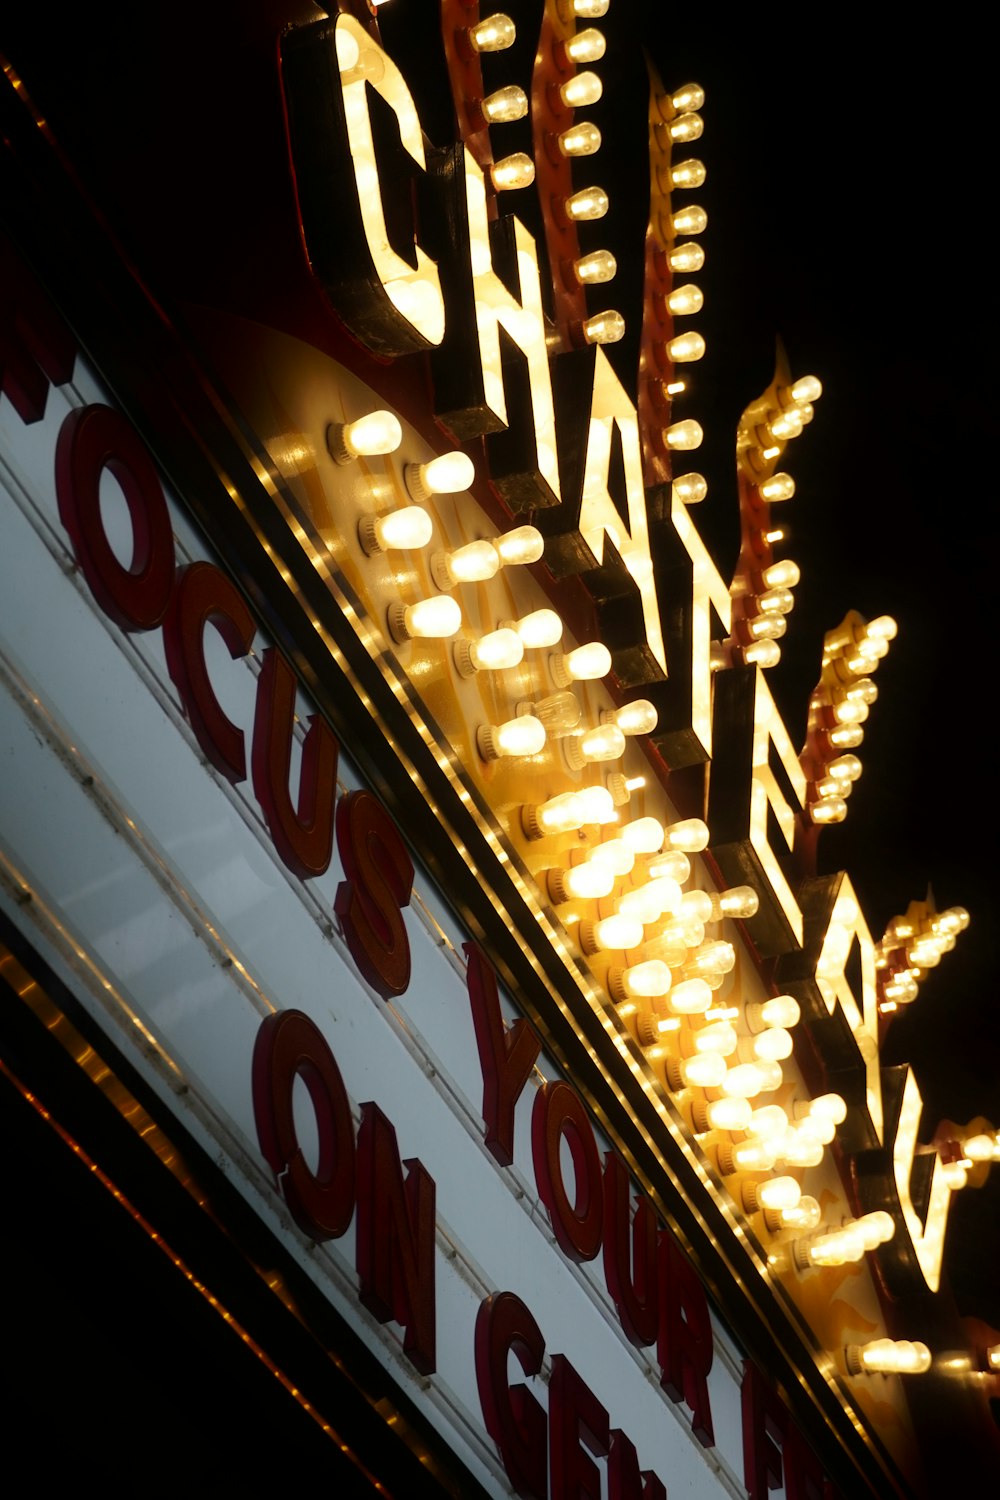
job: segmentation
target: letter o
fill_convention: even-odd
[[[536,1181],[540,1195],[548,1210],[557,1242],[568,1257],[577,1262],[593,1260],[601,1249],[603,1225],[603,1186],[600,1159],[593,1130],[579,1095],[567,1082],[561,1080],[545,1084],[536,1097],[532,1118],[532,1149]],[[575,1179],[575,1201],[570,1203],[562,1173],[560,1147],[563,1134],[567,1139],[573,1159]]]
[[[277,1012],[262,1023],[255,1044],[252,1069],[252,1090],[255,1119],[261,1152],[280,1180],[288,1207],[299,1226],[317,1241],[340,1237],[350,1225],[355,1205],[356,1157],[351,1109],[341,1075],[327,1042],[313,1022],[300,1011]],[[298,1075],[307,1087],[316,1117],[319,1145],[319,1163],[315,1173],[308,1167],[299,1144],[294,1121],[293,1086]]]
[[[162,624],[169,604],[174,574],[174,548],[169,514],[155,465],[142,438],[123,414],[107,406],[93,405],[70,412],[60,428],[56,453],[56,490],[60,517],[71,539],[77,561],[98,604],[113,621],[127,631],[148,631]],[[99,495],[101,475],[106,468],[119,483],[128,507],[133,535],[132,565],[123,568],[111,548],[102,520]]]

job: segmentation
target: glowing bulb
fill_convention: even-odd
[[[727,1071],[725,1061],[717,1052],[697,1053],[690,1058],[670,1059],[667,1070],[670,1086],[675,1089],[682,1087],[716,1088]]]
[[[781,614],[765,614],[754,617],[747,622],[746,628],[754,641],[774,640],[783,636],[787,629],[787,622]]]
[[[390,550],[412,550],[421,548],[429,542],[433,529],[431,518],[420,506],[408,506],[380,518],[363,517],[358,526],[358,536],[362,548],[367,555]]]
[[[727,1131],[742,1131],[748,1128],[751,1114],[751,1108],[748,1102],[741,1099],[726,1098],[706,1103],[698,1113],[699,1117],[704,1120],[704,1128]]]
[[[548,885],[553,900],[558,903],[573,899],[599,899],[610,894],[615,882],[615,873],[610,867],[589,861],[566,870],[550,870],[548,874]]]
[[[404,471],[404,481],[413,500],[423,501],[437,493],[458,493],[468,489],[476,476],[473,462],[466,454],[456,450],[419,465],[407,465]]]
[[[646,925],[658,920],[664,912],[672,910],[680,899],[680,886],[667,876],[649,882],[623,894],[619,901],[618,909],[622,914],[637,917]]]
[[[759,1139],[752,1139],[738,1144],[721,1147],[719,1153],[719,1169],[725,1174],[741,1171],[768,1171],[773,1168],[775,1161],[775,1154],[769,1143]]]
[[[565,53],[575,64],[587,64],[595,62],[605,55],[606,41],[603,33],[595,28],[587,28],[578,32],[565,43]]]
[[[717,921],[727,918],[738,920],[746,920],[756,915],[759,907],[759,898],[757,893],[751,886],[737,886],[712,896],[711,915],[707,920]]]
[[[585,821],[586,807],[577,793],[571,792],[559,795],[539,805],[522,809],[522,823],[528,838],[537,838],[579,830]]]
[[[894,1237],[896,1227],[895,1222],[889,1213],[881,1210],[866,1214],[856,1221],[854,1227],[861,1232],[866,1251],[872,1251],[880,1244],[887,1243]]]
[[[473,48],[478,52],[495,52],[505,50],[515,42],[516,32],[514,23],[506,14],[498,13],[483,20],[468,30],[468,38]]]
[[[560,87],[559,93],[563,103],[570,108],[586,107],[595,104],[601,98],[603,87],[600,77],[592,72],[587,71],[577,74]]]
[[[788,614],[794,606],[794,596],[789,588],[766,590],[756,597],[756,607],[766,614]]]
[[[739,1046],[739,1054],[741,1061],[752,1062],[753,1060],[780,1061],[791,1055],[793,1045],[790,1033],[784,1027],[767,1027],[762,1031],[751,1036],[741,1039]]]
[[[809,815],[813,825],[824,826],[843,822],[847,814],[847,804],[842,796],[824,796],[809,806]]]
[[[647,700],[637,699],[616,710],[602,712],[602,721],[614,721],[626,736],[633,736],[649,734],[655,729],[658,717],[656,708]]]
[[[850,1345],[845,1348],[845,1359],[849,1373],[913,1374],[926,1372],[931,1366],[931,1352],[924,1343],[882,1338],[865,1345]]]
[[[780,1106],[770,1105],[753,1110],[749,1128],[757,1135],[769,1140],[783,1135],[788,1131],[789,1125],[786,1113]]]
[[[777,414],[768,424],[767,431],[772,439],[777,443],[793,439],[801,434],[804,425],[801,412],[796,408],[791,408]]]
[[[578,725],[582,712],[581,706],[575,696],[570,692],[561,692],[547,697],[532,704],[526,701],[518,705],[518,712],[531,712],[543,723],[549,736],[559,736],[569,732]]]
[[[700,977],[708,979],[713,976],[730,972],[735,965],[735,951],[732,944],[721,940],[715,940],[703,945],[684,965],[686,976],[691,977]]]
[[[533,612],[517,621],[503,622],[518,631],[526,649],[536,649],[553,646],[560,641],[563,631],[562,621],[557,613],[550,609],[542,609]]]
[[[822,394],[822,384],[816,376],[805,376],[796,381],[792,386],[790,392],[792,399],[798,403],[812,403],[819,399]]]
[[[712,909],[712,900],[708,893],[700,890],[691,890],[682,896],[678,905],[678,916],[686,923],[695,923],[702,927],[706,921],[710,920]]]
[[[741,1063],[729,1069],[722,1086],[723,1090],[727,1095],[745,1098],[753,1098],[762,1093],[772,1092],[781,1085],[782,1073],[779,1062],[759,1061],[750,1063]]]
[[[687,332],[670,340],[666,347],[667,354],[673,362],[678,363],[695,362],[704,356],[706,347],[704,339],[701,335],[695,332]]]
[[[687,854],[700,852],[707,847],[709,834],[707,826],[702,819],[693,818],[679,821],[671,825],[666,832],[666,842],[669,848]]]
[[[693,978],[674,984],[669,994],[668,1002],[671,1009],[679,1015],[702,1014],[708,1010],[712,1002],[712,991],[703,979]]]
[[[490,174],[493,185],[498,191],[519,189],[530,185],[535,180],[535,167],[533,161],[524,153],[513,153],[492,164]]]
[[[576,738],[564,740],[564,747],[567,763],[571,769],[580,770],[584,764],[617,760],[624,753],[626,742],[621,730],[614,724],[598,725]]]
[[[388,620],[390,632],[395,640],[401,643],[414,638],[443,639],[452,637],[461,626],[461,609],[453,597],[446,595],[440,595],[406,606],[398,601],[389,607]]]
[[[584,808],[584,824],[606,825],[616,821],[617,815],[612,797],[609,791],[604,786],[589,786],[579,790],[577,794]]]
[[[585,951],[592,953],[598,951],[622,951],[636,948],[641,943],[643,931],[642,923],[631,918],[615,915],[596,921],[585,921],[580,923],[580,939]]]
[[[502,628],[484,635],[478,641],[466,641],[455,643],[454,656],[457,669],[462,676],[470,676],[476,672],[486,670],[507,670],[519,664],[523,655],[523,643],[515,631]]]
[[[789,1176],[780,1176],[763,1183],[754,1185],[757,1204],[763,1208],[779,1212],[794,1206],[801,1200],[801,1189],[797,1179]]]
[[[669,253],[668,258],[669,265],[672,271],[684,273],[691,273],[699,270],[704,266],[705,254],[704,249],[699,245],[692,243],[676,244]]]
[[[431,559],[431,573],[438,588],[447,589],[459,584],[489,580],[494,577],[500,567],[500,560],[494,545],[484,539],[467,544],[451,552],[438,552]]]
[[[776,665],[780,659],[780,648],[775,640],[766,638],[754,641],[742,649],[742,656],[745,663],[758,665],[763,669],[767,669]]]
[[[698,114],[693,112],[687,112],[677,116],[669,122],[668,129],[672,141],[686,144],[698,139],[703,134],[704,122]]]
[[[700,160],[692,158],[680,162],[670,168],[670,174],[671,185],[675,188],[693,189],[702,186],[706,179],[706,168]]]
[[[670,448],[676,451],[688,451],[698,448],[703,440],[703,429],[697,421],[689,418],[666,428],[664,432],[665,441]]]
[[[811,1116],[830,1119],[836,1124],[842,1123],[847,1116],[847,1106],[843,1097],[835,1093],[826,1093],[808,1101],[797,1101],[793,1111],[796,1117]]]
[[[820,1205],[816,1199],[810,1196],[803,1195],[797,1204],[790,1206],[779,1211],[780,1220],[782,1228],[808,1231],[816,1228],[821,1221],[822,1213]]]
[[[528,102],[525,92],[518,86],[508,85],[490,94],[481,101],[480,109],[487,124],[509,123],[526,117],[528,113]]]
[[[782,472],[777,472],[760,485],[760,495],[770,504],[791,499],[795,492],[795,483],[791,476]]]
[[[678,849],[670,848],[663,853],[650,860],[646,871],[652,880],[667,877],[682,884],[690,878],[690,862],[685,853]],[[695,850],[690,852],[700,852]]]
[[[801,1010],[796,1000],[791,995],[779,995],[761,1003],[752,1003],[746,1007],[746,1021],[752,1032],[757,1032],[762,1028],[777,1028],[786,1030],[800,1022]]]
[[[557,145],[563,155],[574,157],[594,154],[600,147],[602,138],[599,128],[590,122],[580,121],[557,137]]]
[[[695,473],[689,473],[675,478],[672,482],[672,495],[686,504],[700,503],[707,494],[707,482],[701,474]]]
[[[671,95],[671,103],[674,109],[681,112],[700,109],[706,100],[703,88],[696,83],[687,83]]]
[[[549,660],[551,674],[557,686],[566,687],[573,681],[599,680],[610,672],[612,663],[609,649],[602,642],[590,642],[568,653],[551,656]]]
[[[688,205],[672,215],[671,223],[675,234],[682,235],[697,235],[703,233],[707,225],[708,220],[706,211],[698,205]]]
[[[574,262],[574,272],[578,280],[585,285],[604,283],[614,278],[618,267],[615,258],[608,250],[597,250],[581,257]]]
[[[593,186],[576,192],[565,199],[565,209],[570,218],[577,221],[594,220],[604,217],[608,213],[609,201],[607,193],[601,187]]]
[[[588,857],[592,862],[604,865],[611,869],[616,877],[627,875],[631,872],[635,862],[635,854],[621,838],[617,837],[598,844],[591,850]]]
[[[796,563],[790,559],[784,559],[770,565],[761,572],[761,579],[765,590],[789,588],[793,588],[799,583],[801,575],[800,570]]]
[[[546,743],[545,727],[532,715],[521,715],[498,726],[482,725],[477,732],[477,745],[483,760],[490,761],[503,757],[528,757],[540,753]]]
[[[396,451],[402,440],[402,431],[399,421],[393,413],[382,410],[376,410],[355,421],[344,424],[330,424],[327,430],[327,445],[332,457],[340,464],[347,463],[360,456],[373,456],[386,454]]]
[[[671,313],[675,316],[695,314],[702,309],[704,299],[701,290],[693,284],[681,286],[670,293],[667,299],[667,305]]]
[[[842,723],[829,730],[826,737],[831,747],[837,749],[856,748],[863,742],[864,732],[860,725],[856,723]]]
[[[734,1053],[738,1043],[737,1033],[729,1022],[719,1021],[710,1024],[691,1034],[690,1044],[695,1052],[714,1052],[724,1057]]]
[[[667,965],[657,960],[649,960],[633,966],[622,968],[612,968],[609,975],[609,983],[612,995],[616,998],[650,998],[664,995],[670,990],[672,979],[671,972]]]
[[[604,344],[618,342],[625,336],[625,320],[617,310],[610,309],[594,315],[584,320],[581,326],[584,339],[589,344]]]

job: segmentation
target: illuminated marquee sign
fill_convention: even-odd
[[[29,280],[6,351],[20,564],[112,678],[129,662],[127,697],[152,763],[165,728],[183,749],[180,793],[167,811],[73,701],[72,685],[31,698],[61,667],[34,643],[22,678],[13,624],[4,661],[8,699],[76,782],[66,824],[100,850],[116,880],[160,883],[148,922],[179,972],[191,973],[190,1008],[120,956],[107,910],[80,917],[32,839],[30,786],[5,890],[68,970],[107,975],[95,1011],[141,1031],[154,1079],[180,1079],[198,1130],[333,1303],[366,1337],[483,1484],[527,1495],[657,1496],[682,1473],[704,1483],[706,1449],[732,1486],[810,1494],[824,1467],[762,1372],[713,1314],[693,1263],[711,1238],[741,1271],[708,1286],[723,1313],[733,1293],[808,1330],[808,1380],[892,1470],[911,1463],[913,1437],[899,1380],[874,1394],[868,1372],[915,1373],[932,1357],[889,1321],[879,1293],[937,1290],[950,1194],[998,1150],[992,1135],[922,1147],[920,1090],[911,1071],[880,1066],[879,1033],[965,926],[965,913],[915,906],[875,942],[847,875],[816,875],[816,833],[845,815],[877,669],[896,627],[852,614],[827,635],[804,746],[796,749],[767,686],[799,578],[771,512],[795,491],[781,464],[822,391],[783,366],[740,420],[735,459],[743,539],[733,579],[723,579],[693,521],[706,482],[684,466],[703,435],[684,407],[683,366],[704,350],[685,320],[698,312],[703,212],[687,199],[705,168],[682,154],[701,133],[701,90],[651,87],[644,317],[634,395],[609,356],[624,320],[592,302],[614,281],[615,257],[586,240],[608,201],[586,174],[600,138],[585,112],[600,90],[602,0],[545,6],[531,85],[486,88],[482,63],[513,40],[512,23],[457,1],[443,6],[443,49],[461,140],[428,141],[405,67],[352,12],[285,32],[279,50],[292,172],[310,268],[352,339],[326,349],[201,308],[191,323],[251,434],[260,493],[230,494],[288,593],[281,635],[264,629],[243,588],[172,501],[140,434],[115,406]],[[383,698],[356,687],[357,744],[323,713],[285,638],[320,640],[346,696],[355,692],[326,605],[347,619]],[[194,850],[199,819],[220,835],[252,920],[169,831],[176,811]],[[384,731],[395,774],[370,789],[351,758]],[[542,206],[540,238],[502,208],[504,193],[533,184]],[[435,834],[461,852],[471,894],[439,880]],[[533,153],[498,154],[502,129],[530,113]],[[330,596],[293,592],[304,559]],[[424,803],[421,840],[405,818],[406,794]],[[123,950],[139,952],[141,924],[123,920]],[[96,807],[136,865],[117,862]],[[52,584],[52,558],[78,578]]]

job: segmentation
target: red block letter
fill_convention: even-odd
[[[578,1262],[594,1259],[600,1250],[603,1227],[603,1194],[599,1156],[594,1133],[579,1095],[567,1082],[558,1081],[545,1084],[536,1097],[532,1120],[532,1147],[535,1175],[539,1193],[548,1210],[557,1242],[568,1257]],[[570,1203],[563,1178],[560,1157],[561,1138],[565,1134],[571,1150],[575,1180],[574,1202]]]
[[[657,1337],[659,1303],[656,1258],[657,1223],[653,1207],[644,1195],[639,1197],[630,1236],[631,1194],[629,1174],[623,1162],[614,1152],[605,1155],[604,1186],[604,1262],[606,1285],[615,1303],[623,1330],[631,1342],[639,1348],[652,1344]]]
[[[599,1470],[584,1450],[583,1443],[596,1456],[607,1456],[610,1438],[608,1413],[565,1356],[553,1356],[549,1395],[551,1498],[555,1500],[601,1500],[601,1482]]]
[[[709,1308],[699,1278],[666,1230],[660,1234],[660,1326],[657,1353],[661,1366],[661,1385],[674,1402],[684,1401],[692,1412],[692,1430],[706,1448],[715,1445],[707,1382],[713,1359],[713,1346]]]
[[[509,1387],[507,1374],[508,1354],[514,1352],[526,1377],[539,1372],[545,1348],[544,1339],[529,1309],[511,1292],[496,1293],[482,1303],[477,1319],[475,1341],[477,1381],[486,1428],[498,1447],[501,1458],[515,1493],[527,1500],[547,1500],[546,1443],[546,1414],[525,1386]]]
[[[337,844],[347,879],[338,885],[334,910],[340,919],[347,945],[362,975],[385,1000],[405,993],[411,974],[410,948],[401,910],[409,904],[415,870],[397,826],[382,805],[368,791],[355,791],[343,797],[337,807]]]
[[[204,631],[208,621],[215,625],[234,660],[249,654],[255,631],[254,619],[235,585],[214,565],[201,561],[179,569],[163,632],[168,671],[179,691],[191,727],[206,758],[234,784],[246,779],[245,737],[223,712],[209,680],[204,651]]]
[[[292,805],[289,784],[296,683],[292,669],[276,649],[265,649],[255,708],[252,757],[253,785],[278,854],[287,867],[302,880],[322,875],[329,865],[332,849],[338,743],[328,725],[318,716],[312,716],[302,750],[298,807]]]
[[[467,982],[483,1079],[483,1098],[482,1111],[486,1128],[484,1138],[487,1148],[501,1165],[510,1166],[514,1155],[514,1110],[541,1049],[541,1044],[526,1018],[519,1018],[507,1029],[503,1023],[495,974],[484,954],[475,944],[462,945],[467,958]]]

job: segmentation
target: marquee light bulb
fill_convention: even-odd
[[[567,763],[572,770],[581,770],[585,764],[618,760],[624,753],[626,742],[624,736],[615,724],[596,726],[578,737],[565,739],[563,743]]]
[[[834,795],[822,797],[808,807],[809,817],[814,825],[825,826],[843,822],[847,815],[847,804],[843,797]]]
[[[680,162],[670,168],[671,185],[675,188],[692,189],[702,186],[706,179],[706,169],[703,162],[695,158],[691,158]]]
[[[790,1176],[779,1176],[762,1183],[747,1185],[752,1187],[756,1207],[779,1212],[795,1206],[801,1200],[801,1188],[797,1180]]]
[[[701,926],[703,931],[704,923],[710,920],[712,909],[712,901],[708,893],[700,890],[692,890],[683,894],[678,905],[677,914],[684,923],[693,923]]]
[[[670,1059],[667,1065],[667,1077],[669,1086],[676,1091],[683,1087],[714,1088],[718,1086],[726,1071],[725,1060],[718,1053],[706,1052],[696,1054],[688,1058]]]
[[[841,723],[828,730],[826,737],[828,742],[831,747],[839,750],[859,747],[864,740],[864,732],[859,723]]]
[[[705,103],[705,94],[703,88],[696,83],[687,83],[672,94],[671,103],[674,109],[678,111],[699,110]]]
[[[419,506],[405,507],[381,517],[363,517],[358,524],[358,538],[363,551],[368,555],[391,550],[414,550],[424,547],[430,540],[433,530],[432,518]]]
[[[589,317],[582,322],[581,326],[583,337],[588,344],[606,344],[620,341],[624,336],[626,327],[624,318],[617,310],[609,309]]]
[[[691,331],[678,336],[669,341],[666,347],[667,354],[674,363],[695,362],[703,358],[706,350],[705,340],[699,333]]]
[[[447,595],[439,595],[407,606],[398,601],[391,605],[388,612],[388,621],[390,633],[396,641],[402,643],[411,639],[446,639],[455,635],[461,625],[461,610],[455,599]]]
[[[746,628],[754,641],[769,640],[773,641],[782,637],[787,632],[787,622],[784,616],[780,614],[763,614],[748,620]]]
[[[792,1112],[797,1119],[812,1116],[829,1119],[838,1125],[846,1119],[847,1105],[842,1096],[836,1093],[827,1093],[806,1101],[796,1101]]]
[[[582,921],[579,928],[581,944],[588,953],[600,951],[623,951],[637,948],[642,941],[643,925],[635,919],[615,915],[596,921]]]
[[[993,1161],[996,1143],[994,1137],[983,1132],[966,1138],[963,1144],[964,1155],[973,1162]]]
[[[527,837],[534,839],[578,830],[586,820],[586,808],[580,796],[574,792],[561,794],[535,807],[525,806],[522,810],[522,824]]]
[[[736,1144],[720,1146],[718,1157],[720,1170],[726,1175],[739,1171],[771,1171],[775,1162],[775,1153],[770,1143],[756,1138]]]
[[[525,154],[518,152],[509,155],[494,163],[490,168],[490,174],[493,185],[498,191],[513,190],[531,185],[535,178],[535,168],[533,160]]]
[[[727,918],[737,920],[747,920],[757,914],[759,906],[759,895],[751,886],[736,886],[711,896],[711,917],[705,920],[717,921]]]
[[[791,995],[780,995],[763,1002],[753,1002],[747,1005],[745,1014],[747,1025],[752,1033],[757,1033],[766,1028],[786,1029],[797,1025],[801,1016],[801,1010],[796,1000]]]
[[[517,631],[521,638],[526,650],[553,646],[561,640],[563,629],[562,620],[556,612],[550,609],[542,609],[533,612],[516,621],[506,621],[502,623]]]
[[[625,915],[636,916],[646,925],[656,921],[666,912],[672,910],[681,899],[680,885],[668,877],[660,877],[625,893],[620,899],[618,910]]]
[[[765,614],[785,614],[790,613],[794,606],[794,596],[790,589],[784,588],[766,590],[756,597],[756,607]]]
[[[747,1129],[751,1116],[751,1107],[747,1101],[740,1099],[725,1098],[704,1103],[694,1111],[696,1128],[735,1132]]]
[[[795,495],[795,482],[791,476],[783,472],[777,472],[760,485],[760,495],[770,504],[789,500]]]
[[[727,1057],[735,1051],[738,1043],[737,1033],[728,1021],[718,1021],[690,1034],[689,1044],[694,1052],[713,1052],[722,1057]]]
[[[694,978],[683,980],[673,985],[668,1000],[670,1008],[677,1014],[684,1015],[703,1014],[712,1004],[712,991],[704,979]]]
[[[480,104],[481,112],[487,124],[508,123],[525,118],[528,113],[528,101],[524,90],[514,85],[507,85],[485,97]]]
[[[581,121],[559,135],[557,139],[558,148],[563,155],[572,157],[592,155],[600,148],[602,139],[600,131],[597,126],[590,122]]]
[[[862,763],[858,757],[851,754],[845,754],[829,762],[826,769],[828,774],[838,779],[843,779],[851,783],[860,778],[863,768]]]
[[[505,50],[514,43],[516,35],[515,24],[508,15],[498,13],[480,21],[477,25],[470,28],[467,34],[472,47],[478,52],[495,52]]]
[[[766,670],[774,666],[780,661],[781,651],[775,640],[766,639],[754,641],[742,649],[742,659],[747,664],[755,664]]]
[[[617,264],[612,252],[601,249],[583,256],[576,260],[573,267],[577,279],[584,285],[591,285],[609,282],[616,275]]]
[[[621,836],[626,845],[637,854],[653,854],[659,851],[664,841],[664,828],[658,819],[650,816],[634,820],[622,826]]]
[[[603,85],[599,76],[592,72],[586,71],[577,74],[561,86],[559,92],[563,104],[569,108],[587,107],[598,102],[603,94]]]
[[[672,215],[671,222],[675,235],[697,235],[703,233],[707,226],[708,218],[706,211],[698,205],[688,205]]]
[[[523,656],[523,643],[515,631],[502,628],[484,635],[478,641],[464,641],[456,643],[454,653],[456,667],[461,676],[470,676],[479,671],[488,670],[498,671],[510,669],[519,664]]]
[[[599,186],[591,186],[581,190],[565,198],[565,208],[569,217],[576,221],[596,220],[605,216],[609,208],[609,199],[607,193]]]
[[[793,588],[799,583],[801,575],[798,565],[792,559],[784,559],[770,565],[761,572],[761,581],[765,590]]]
[[[538,529],[529,524],[512,530],[496,538],[493,543],[502,566],[526,565],[539,561],[544,553],[544,539]]]
[[[779,413],[769,421],[766,430],[772,440],[777,443],[789,441],[801,435],[804,423],[801,412],[796,408],[790,408]]]
[[[649,734],[655,729],[658,717],[656,707],[647,700],[637,699],[616,710],[604,710],[601,715],[602,722],[615,722],[626,736],[633,736]]]
[[[873,1251],[880,1244],[887,1243],[894,1238],[896,1227],[895,1222],[890,1214],[881,1210],[865,1214],[856,1221],[854,1227],[861,1232],[866,1251]]]
[[[499,570],[500,560],[494,545],[487,540],[476,540],[450,552],[438,552],[431,558],[431,573],[439,588],[446,590],[459,584],[486,581],[494,577]]]
[[[609,987],[614,998],[621,1000],[625,998],[651,998],[664,995],[670,990],[672,979],[670,970],[666,964],[656,960],[648,960],[639,964],[624,968],[614,967],[609,971]]]
[[[671,313],[675,316],[688,315],[696,313],[701,310],[704,300],[701,290],[695,284],[689,284],[677,288],[668,295],[667,305]]]
[[[345,464],[361,456],[374,456],[387,454],[397,450],[402,440],[402,429],[396,416],[388,411],[376,410],[352,422],[344,424],[330,424],[327,430],[327,445],[332,457],[340,464]]]
[[[786,1166],[803,1169],[818,1166],[822,1162],[824,1153],[824,1144],[814,1137],[795,1132],[790,1130],[780,1143],[778,1143],[777,1158]]]
[[[604,786],[590,786],[579,789],[578,795],[584,807],[584,824],[608,825],[617,821],[617,815],[611,793]]]
[[[735,951],[732,944],[721,940],[716,940],[704,944],[684,965],[686,977],[699,977],[708,979],[731,971],[735,963]]]
[[[705,253],[702,246],[692,243],[683,243],[675,245],[668,255],[668,262],[671,270],[675,272],[686,273],[696,272],[703,267],[705,259]]]
[[[472,460],[458,449],[423,464],[407,465],[404,471],[404,481],[412,499],[423,502],[435,493],[453,494],[467,490],[475,479],[475,470]]]
[[[804,1194],[796,1204],[779,1211],[780,1228],[807,1231],[815,1229],[821,1222],[822,1212],[819,1202],[813,1197]]]
[[[917,982],[908,976],[904,977],[897,975],[885,983],[883,990],[884,999],[895,1007],[900,1004],[910,1004],[918,997],[919,989]]]
[[[704,127],[704,123],[701,117],[692,110],[678,115],[668,123],[668,130],[672,141],[679,143],[689,143],[701,137]]]
[[[588,856],[591,862],[603,865],[611,869],[616,878],[629,874],[633,868],[635,860],[634,853],[620,836],[598,844],[592,848]]]
[[[616,878],[613,870],[608,866],[590,861],[564,870],[549,870],[548,875],[548,885],[551,899],[558,904],[573,899],[585,900],[602,898],[610,894]]]
[[[666,829],[666,843],[671,850],[678,850],[686,854],[701,852],[708,846],[709,831],[703,820],[696,818],[677,821]]]
[[[809,375],[802,377],[793,384],[790,391],[793,400],[799,403],[813,403],[821,397],[823,389],[822,384],[817,377]]]
[[[504,757],[528,757],[540,753],[546,742],[545,728],[533,715],[521,715],[498,726],[481,725],[477,731],[477,745],[483,760],[491,761]]]
[[[690,862],[683,851],[672,847],[648,861],[647,872],[651,879],[668,877],[682,884],[690,878]]]
[[[549,737],[557,737],[574,729],[579,723],[582,712],[581,706],[575,696],[570,692],[560,692],[533,703],[525,701],[518,705],[518,712],[532,713],[543,723]]]
[[[587,28],[578,32],[565,43],[566,54],[575,64],[587,64],[598,61],[606,52],[606,40],[604,34],[595,28]]]
[[[846,1345],[844,1353],[849,1374],[877,1373],[898,1375],[924,1373],[931,1367],[932,1357],[928,1346],[920,1341],[894,1340],[882,1338],[865,1345]]]
[[[890,616],[883,615],[869,622],[865,627],[865,634],[870,637],[882,639],[888,641],[896,637],[898,630],[897,622]]]
[[[610,651],[602,642],[588,642],[568,653],[552,655],[549,660],[551,674],[557,686],[566,688],[573,681],[588,681],[601,679],[610,672],[612,663]]]
[[[664,437],[668,446],[675,451],[690,451],[699,447],[703,440],[703,430],[701,426],[696,420],[688,418],[678,423],[672,424],[664,430]]]
[[[704,477],[698,473],[689,473],[672,480],[672,494],[686,504],[700,503],[707,494],[707,483]]]
[[[740,1063],[729,1069],[725,1079],[721,1086],[726,1095],[750,1099],[756,1097],[760,1094],[772,1092],[781,1085],[783,1074],[778,1062],[758,1061],[750,1063]]]
[[[789,1130],[789,1122],[786,1112],[778,1105],[768,1105],[753,1110],[749,1127],[756,1135],[769,1140],[783,1136]]]

